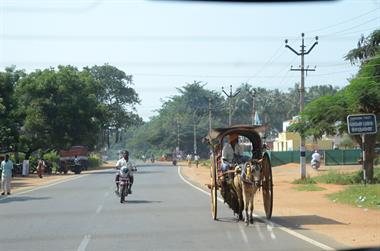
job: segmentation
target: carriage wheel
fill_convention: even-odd
[[[215,221],[217,218],[217,180],[216,164],[212,158],[211,161],[211,166],[210,170],[211,182],[211,211],[212,217]]]
[[[270,160],[268,154],[264,154],[262,164],[262,186],[263,196],[264,208],[266,215],[266,219],[270,219],[272,215],[273,203],[273,187],[272,172]]]

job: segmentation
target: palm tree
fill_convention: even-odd
[[[358,47],[349,51],[347,55],[346,54],[345,59],[350,61],[352,64],[359,63],[357,62],[363,63],[375,56],[376,52],[380,51],[380,29],[378,29],[373,32],[366,38],[362,35],[358,42]]]

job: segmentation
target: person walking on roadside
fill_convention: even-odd
[[[188,167],[192,167],[191,166],[192,162],[191,164],[192,160],[192,155],[190,154],[188,154],[186,158],[188,163]]]
[[[43,159],[40,159],[37,164],[37,174],[41,179],[43,176],[44,169],[45,167],[45,163]]]
[[[194,159],[196,167],[197,169],[198,167],[200,158],[201,157],[197,154],[194,155]]]
[[[10,195],[11,193],[11,183],[13,166],[13,162],[9,159],[9,155],[7,154],[6,154],[5,158],[6,159],[1,162],[0,170],[1,169],[1,185],[3,192],[0,194],[2,195],[6,195],[4,194]]]

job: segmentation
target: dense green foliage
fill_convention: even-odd
[[[41,70],[36,70],[28,74],[22,71],[18,71],[13,68],[7,68],[4,72],[0,72],[0,146],[2,152],[14,151],[18,160],[18,152],[25,152],[28,159],[32,153],[38,151],[40,156],[44,153],[53,150],[65,149],[75,145],[85,145],[92,149],[99,149],[105,145],[104,135],[108,136],[113,132],[118,132],[133,124],[142,122],[135,111],[134,105],[139,102],[138,96],[132,87],[132,78],[116,68],[108,65],[86,68],[81,71],[71,66],[58,66],[57,69],[52,68]]]

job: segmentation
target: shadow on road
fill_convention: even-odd
[[[34,200],[46,200],[52,198],[50,197],[42,197],[24,196],[6,196],[8,197],[3,196],[1,197],[0,198],[0,204],[15,202],[22,202]]]
[[[323,217],[316,215],[302,215],[298,216],[290,216],[274,217],[270,220],[281,225],[288,228],[295,229],[306,229],[303,225],[347,225],[347,224],[336,221],[336,220]]]
[[[157,201],[141,200],[128,200],[125,202],[132,204],[143,204],[148,203],[146,204],[151,203],[162,203],[162,201]]]
[[[234,223],[239,222],[238,218],[236,217],[226,217],[222,218],[217,218],[217,220],[215,221],[229,223]]]

